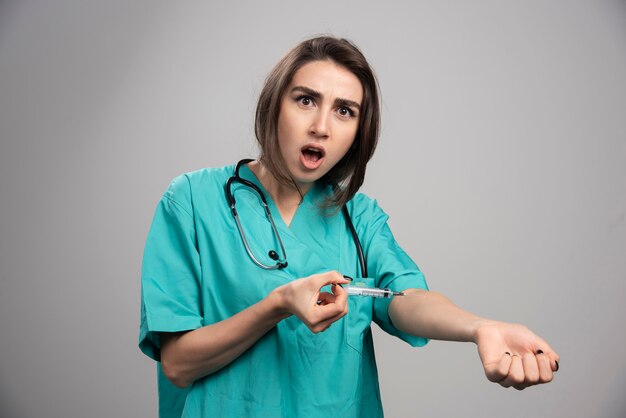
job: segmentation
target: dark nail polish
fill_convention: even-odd
[[[350,281],[352,281],[354,280],[350,277],[345,275],[343,275],[344,278]]]
[[[557,368],[553,371],[557,372],[559,369],[559,365],[558,361],[555,361],[556,367]]]
[[[511,356],[511,353],[507,351],[507,352],[504,353],[508,355]]]
[[[540,349],[538,350],[537,351],[537,355],[544,354],[544,352]]]

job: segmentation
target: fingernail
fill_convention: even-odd
[[[540,349],[539,350],[538,349],[536,353],[537,355],[544,354],[544,352]]]
[[[350,281],[352,281],[354,280],[350,277],[345,275],[343,275],[344,278]]]
[[[506,352],[504,353],[510,356],[511,355],[510,352],[506,351],[508,352]]]
[[[556,373],[559,369],[559,365],[558,361],[555,361],[556,367],[555,371]]]

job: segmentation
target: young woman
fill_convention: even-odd
[[[255,129],[262,153],[257,161],[243,160],[237,165],[188,173],[175,179],[160,200],[149,234],[143,261],[140,348],[159,363],[160,417],[305,417],[314,416],[367,417],[383,416],[370,325],[373,320],[385,331],[419,347],[431,339],[475,342],[488,379],[506,387],[521,388],[550,381],[558,367],[558,356],[547,343],[523,326],[487,320],[461,310],[442,295],[428,290],[422,272],[397,244],[387,226],[388,217],[371,198],[357,192],[363,182],[366,166],[376,147],[379,130],[379,103],[377,85],[373,72],[361,52],[348,41],[325,36],[304,41],[282,58],[268,77],[258,103]],[[375,298],[348,294],[363,288],[390,289],[395,298]]]

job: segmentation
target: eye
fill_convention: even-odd
[[[313,104],[313,100],[312,97],[305,95],[301,95],[296,98],[296,101],[302,105],[306,107],[308,107],[312,105]]]
[[[340,106],[337,111],[341,117],[346,118],[351,118],[355,116],[355,112],[353,110],[346,106]]]

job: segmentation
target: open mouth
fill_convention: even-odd
[[[303,157],[308,161],[312,162],[316,162],[325,156],[322,150],[317,148],[307,147],[302,150]]]
[[[319,148],[314,146],[307,146],[301,149],[301,160],[304,166],[309,169],[314,169],[318,167],[321,163],[325,155],[323,148]]]

